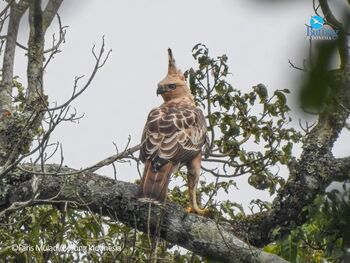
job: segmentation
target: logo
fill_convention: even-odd
[[[324,21],[322,17],[318,16],[312,16],[310,20],[310,25],[312,28],[313,29],[319,29],[323,27],[324,23]]]
[[[310,40],[336,40],[338,37],[339,30],[335,30],[328,25],[326,25],[324,19],[320,16],[311,16],[309,26],[307,26],[307,39]]]

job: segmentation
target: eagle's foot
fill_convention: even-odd
[[[195,208],[190,206],[186,208],[186,211],[189,213],[193,213],[203,216],[208,216],[210,214],[210,210],[208,209],[201,209],[197,207],[198,208]]]

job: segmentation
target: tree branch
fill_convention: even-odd
[[[89,173],[81,173],[77,175],[59,177],[52,175],[40,176],[40,180],[37,180],[38,191],[33,191],[33,181],[36,177],[30,174],[24,173],[17,170],[10,178],[8,184],[7,196],[0,200],[0,213],[5,214],[12,212],[23,204],[28,204],[32,205],[69,202],[71,207],[90,211],[110,217],[129,226],[150,234],[160,233],[160,237],[170,242],[181,246],[199,255],[224,262],[287,262],[276,256],[262,251],[242,241],[233,235],[229,224],[219,224],[213,220],[185,212],[179,205],[167,201],[163,206],[140,201],[137,197],[138,188],[135,184],[119,181]],[[55,165],[46,165],[45,170],[50,171],[58,170]],[[74,171],[67,168],[62,168],[68,173]]]
[[[35,0],[30,2],[29,11],[29,17],[30,31],[28,45],[28,56],[27,77],[28,81],[27,102],[28,106],[27,111],[32,112],[38,109],[42,108],[41,104],[45,103],[44,99],[43,86],[43,66],[44,44],[44,32],[42,24],[43,14],[41,8],[41,0]]]
[[[7,121],[0,123],[0,164],[9,167],[17,158],[20,154],[26,151],[41,124],[44,114],[44,110],[47,106],[47,97],[45,97],[43,90],[43,66],[44,34],[42,27],[42,21],[41,0],[29,1],[29,20],[30,30],[28,44],[28,53],[27,80],[28,84],[26,98],[26,105],[24,112],[20,112],[11,118],[7,118]],[[7,91],[11,101],[13,76],[13,56],[10,66],[9,71]],[[16,49],[16,39],[13,37],[11,48]],[[20,1],[17,5],[23,4],[26,10],[28,6],[26,1]],[[9,28],[13,27],[10,20]],[[15,54],[13,50],[12,56]],[[14,22],[19,22],[19,20]]]
[[[338,48],[341,61],[341,68],[345,68],[345,67],[349,66],[350,60],[349,47],[348,42],[348,38],[346,34],[346,30],[348,26],[349,22],[350,21],[346,21],[345,26],[339,21],[336,18],[333,14],[328,4],[328,0],[319,0],[320,6],[323,13],[325,17],[327,22],[331,25],[333,29],[339,30],[338,39]],[[348,16],[346,20],[349,20]]]
[[[62,172],[61,169],[63,167],[59,166],[58,169],[54,172],[49,173],[47,172],[41,172],[33,170],[30,168],[31,170],[26,169],[25,165],[19,165],[18,168],[19,169],[23,172],[30,173],[34,173],[38,175],[46,175],[65,176],[72,175],[81,173],[85,173],[87,172],[92,173],[103,167],[110,165],[117,161],[132,155],[135,152],[139,150],[141,145],[139,143],[138,145],[125,149],[123,152],[115,154],[104,159],[91,166],[88,167],[81,170],[77,170],[72,172]],[[0,177],[1,179],[1,175],[0,173]]]
[[[12,99],[11,94],[12,92],[13,74],[14,61],[19,24],[22,17],[28,7],[28,3],[25,1],[20,1],[17,5],[15,1],[11,1],[10,15],[5,48],[2,71],[2,80],[0,86],[0,113],[1,115],[6,111],[11,114],[13,106],[12,105]]]
[[[16,3],[14,0],[9,3],[10,7],[10,11],[6,41],[2,71],[2,80],[0,84],[0,165],[3,165],[8,159],[9,154],[12,150],[12,146],[14,134],[18,132],[18,125],[12,123],[11,117],[13,109],[12,99],[13,77],[14,61],[19,25],[21,19],[28,7],[28,2],[23,0]]]
[[[60,7],[63,1],[64,0],[50,0],[45,8],[43,12],[43,31],[45,32],[48,27],[50,26],[52,21],[56,15],[58,10]]]

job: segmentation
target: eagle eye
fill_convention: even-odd
[[[168,88],[172,90],[176,89],[176,84],[170,84],[169,83]]]

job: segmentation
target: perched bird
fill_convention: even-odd
[[[179,166],[186,165],[188,172],[188,182],[190,205],[187,211],[203,215],[207,211],[198,207],[196,199],[196,191],[201,169],[202,150],[208,143],[207,129],[204,116],[201,110],[196,108],[193,96],[186,83],[185,78],[181,71],[177,70],[171,49],[168,49],[168,55],[169,59],[167,76],[158,84],[157,91],[157,95],[161,95],[164,99],[164,103],[150,111],[143,132],[141,143],[140,156],[140,160],[145,163],[145,166],[139,192],[139,197],[161,202],[165,200],[171,175]]]

